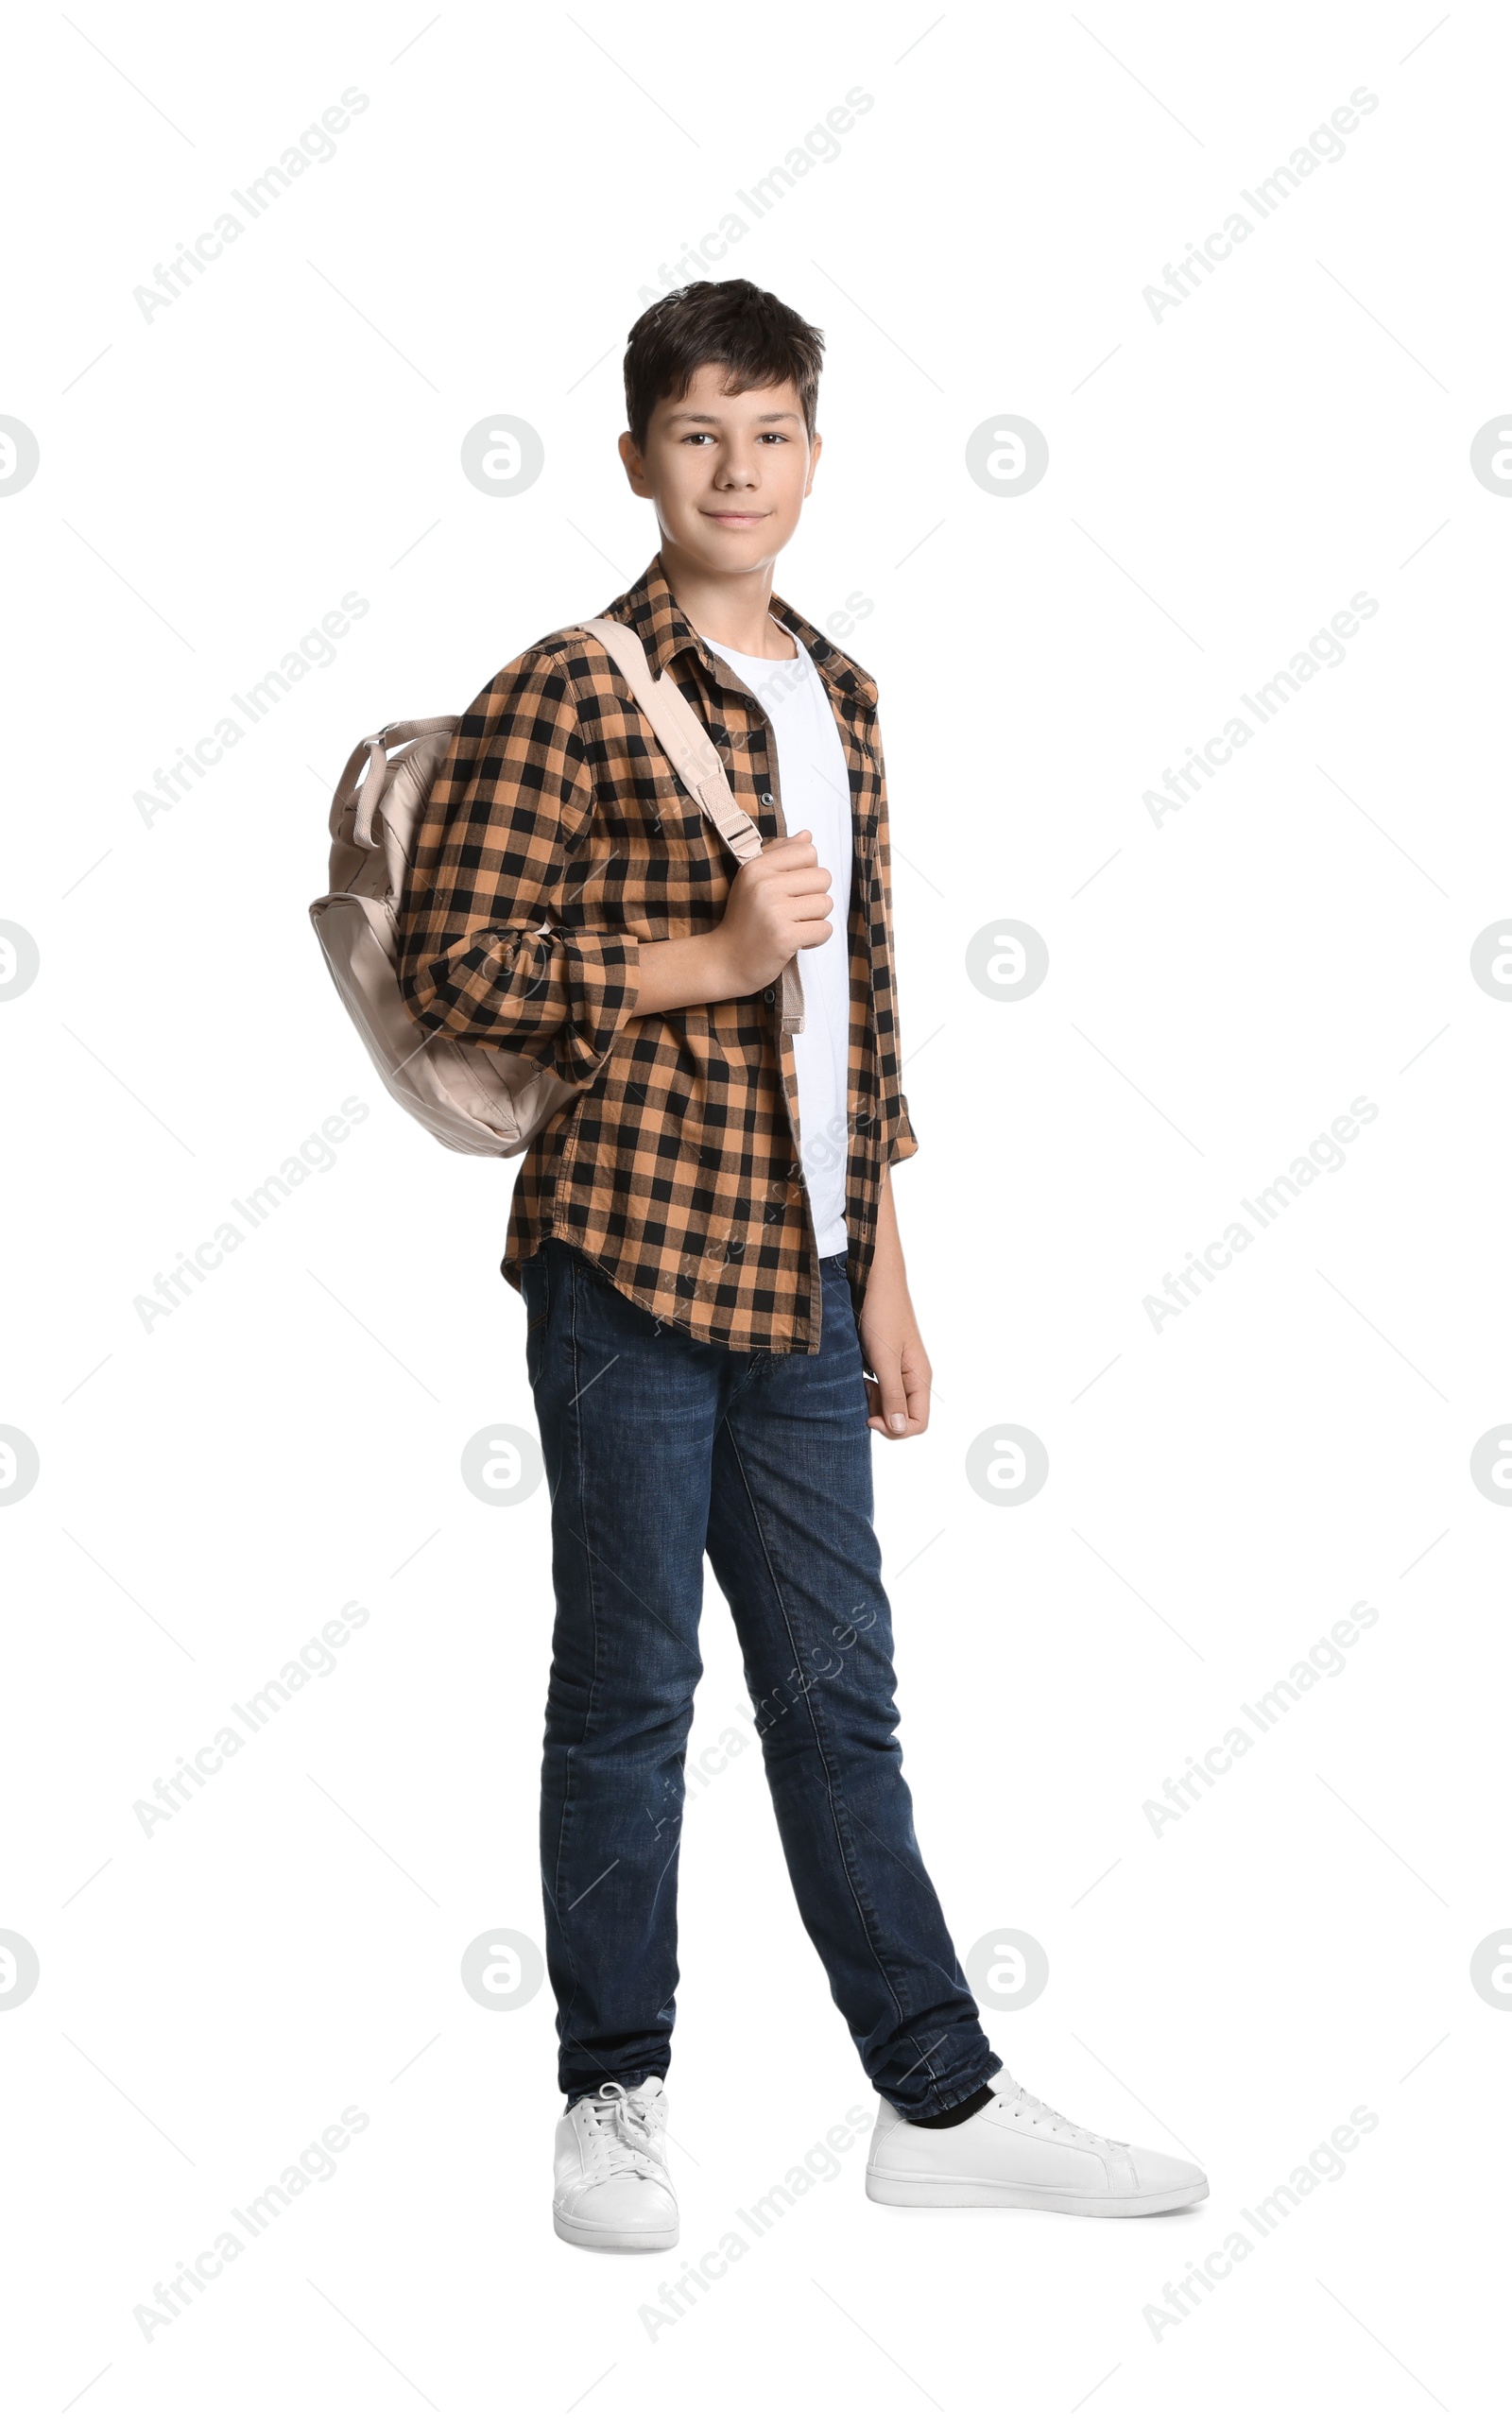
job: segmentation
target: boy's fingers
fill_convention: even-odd
[[[811,853],[807,859],[788,859],[766,865],[752,862],[752,867],[760,869],[759,882],[771,890],[788,894],[827,890],[827,872],[820,871]]]
[[[903,1383],[900,1351],[892,1349],[879,1349],[872,1353],[876,1381],[868,1385],[868,1393],[871,1407],[868,1426],[895,1437],[905,1434],[909,1427],[909,1407]]]

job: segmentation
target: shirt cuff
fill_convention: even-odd
[[[404,990],[411,1015],[422,1028],[469,1043],[524,1056],[579,1089],[592,1082],[635,1007],[639,992],[640,940],[634,935],[609,931],[569,932],[517,928],[486,932],[417,971]]]
[[[623,1026],[632,1017],[639,991],[640,940],[633,935],[596,933],[561,934],[553,938],[547,990],[561,1007],[560,1023],[550,1039],[552,1065],[559,1076],[576,1087],[585,1086],[596,1076]]]
[[[910,1159],[918,1150],[918,1141],[911,1123],[905,1097],[900,1094],[898,1121],[890,1143],[887,1161],[889,1165]]]

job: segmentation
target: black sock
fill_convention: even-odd
[[[903,2119],[922,2128],[944,2128],[960,2125],[982,2110],[998,2094],[991,2083],[985,2085],[961,2103],[930,2116],[908,2117]]]

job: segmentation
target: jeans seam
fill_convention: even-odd
[[[842,1827],[830,1761],[817,1712],[810,1695],[806,1696],[815,1744],[822,1766],[828,1805],[845,1875],[871,1958],[895,2008],[898,2024],[909,2042],[919,2048],[919,2040],[907,2024],[899,1992],[875,1938],[872,1914],[857,1885],[848,1831]],[[737,1437],[726,1416],[726,1426],[770,1581],[791,1650],[801,1666],[787,1606],[772,1562],[758,1500],[752,1490]],[[919,2051],[933,2084],[936,2077],[925,2052]]]
[[[600,1671],[601,1644],[595,1568],[588,1530],[586,1504],[587,1476],[578,1393],[576,1388],[568,1420],[574,1429],[573,1444],[582,1545],[586,1566],[586,1596],[593,1641],[593,1669],[578,1746],[586,1742],[593,1723]],[[572,1756],[575,1746],[563,1747],[564,1789],[558,1831],[554,1902],[557,1912],[558,1939],[566,1954],[572,1976],[572,1996],[559,2026],[561,2039],[578,2044],[571,2026],[580,1988],[576,1959],[562,1907],[564,1843],[573,1811],[576,1787]],[[572,1378],[576,1385],[578,1372],[577,1301],[578,1276],[575,1268],[566,1278]]]

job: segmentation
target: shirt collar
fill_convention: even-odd
[[[660,677],[679,655],[689,649],[716,680],[718,671],[705,646],[673,595],[658,554],[637,583],[604,611],[608,618],[629,625],[642,640],[655,677]],[[770,602],[772,614],[812,656],[828,689],[846,702],[875,709],[877,690],[870,678],[789,604],[774,594]]]

